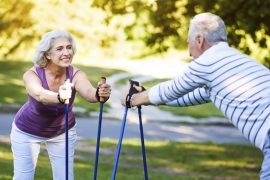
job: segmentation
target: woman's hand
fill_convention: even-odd
[[[59,87],[59,95],[61,100],[66,100],[71,98],[72,92],[72,88],[73,84],[67,81],[65,83]]]
[[[103,84],[99,83],[96,91],[96,97],[99,102],[105,102],[109,99],[111,92],[111,87],[110,85],[105,83]]]

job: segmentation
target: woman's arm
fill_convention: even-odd
[[[84,72],[80,71],[78,71],[74,77],[73,82],[74,82],[74,86],[76,90],[80,95],[83,98],[89,102],[96,102],[98,101],[96,95],[96,93],[97,89],[93,87],[89,80],[88,80],[86,75]],[[99,87],[99,96],[104,97],[105,101],[106,100],[109,98],[111,90],[109,85],[107,84],[101,84]]]
[[[42,86],[42,84],[36,73],[35,74],[33,67],[32,69],[25,72],[23,76],[23,78],[26,90],[28,94],[38,101],[44,104],[48,104],[59,103],[57,96],[58,96],[58,93],[44,89]]]

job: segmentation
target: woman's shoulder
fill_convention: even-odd
[[[77,67],[76,66],[72,66],[73,70],[73,78],[79,78],[86,73],[84,73],[84,72]]]
[[[82,71],[77,67],[72,65],[71,67],[73,68],[73,78],[74,76],[75,75],[78,73],[81,73]]]
[[[26,71],[25,72],[23,75],[23,79],[24,78],[35,76],[38,76],[37,69],[36,70],[37,66],[33,66]]]
[[[30,74],[34,73],[37,74],[37,66],[33,66],[26,71],[25,72],[24,74]]]
[[[73,74],[78,71],[79,71],[81,70],[77,67],[73,65],[70,66],[73,68]]]

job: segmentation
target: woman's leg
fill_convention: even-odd
[[[50,158],[51,164],[53,171],[53,179],[56,180],[61,180],[65,179],[65,133],[53,138],[52,138],[46,141],[47,146],[47,150]],[[74,152],[75,144],[77,140],[77,136],[75,127],[74,127],[69,130],[69,176],[69,180],[73,180],[74,178],[73,168],[74,160]]]
[[[17,127],[13,124],[10,137],[11,137],[11,148],[13,153],[14,173],[13,180],[33,180],[34,178],[35,169],[38,156],[38,155],[40,151],[40,143],[41,141],[37,139],[32,136],[22,132],[16,128]]]

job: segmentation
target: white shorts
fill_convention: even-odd
[[[15,123],[13,123],[10,137],[11,139],[11,146],[13,154],[14,164],[14,173],[13,180],[33,180],[35,171],[36,164],[40,150],[41,143],[45,143],[46,147],[50,160],[52,168],[53,174],[53,180],[61,180],[65,179],[65,133],[53,138],[45,138],[32,135],[24,132],[20,130],[16,127]],[[69,130],[69,161],[68,159],[69,165],[69,180],[73,180],[74,178],[73,168],[74,160],[74,150],[77,139],[77,136],[75,126]]]

